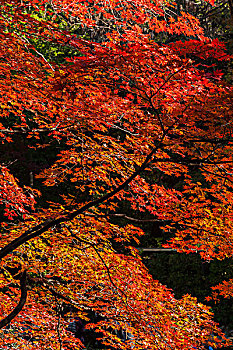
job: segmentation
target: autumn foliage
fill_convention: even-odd
[[[94,329],[107,349],[203,349],[205,344],[227,344],[209,308],[188,295],[177,301],[171,291],[150,276],[133,244],[138,243],[143,231],[138,224],[138,212],[160,222],[163,229],[171,237],[166,245],[185,253],[199,252],[204,259],[232,257],[233,251],[233,234],[232,101],[232,87],[226,84],[217,66],[230,60],[223,43],[206,38],[197,19],[186,13],[176,14],[176,3],[165,1],[138,0],[80,1],[61,0],[25,2],[8,0],[1,2],[0,13],[0,65],[1,107],[0,134],[3,150],[24,137],[26,145],[35,152],[59,146],[56,155],[45,168],[36,174],[31,187],[24,187],[11,171],[13,159],[4,160],[0,168],[0,203],[2,208],[0,289],[1,303],[1,349],[75,349],[84,347],[80,339],[71,336],[67,326],[77,316],[87,322],[87,329]],[[233,294],[232,282],[225,282],[218,287],[227,297]],[[124,343],[116,331],[123,330],[131,335]],[[173,180],[173,185],[156,181],[157,175]],[[46,191],[57,193],[56,200],[49,200]],[[128,225],[117,221],[119,217],[129,218]],[[127,214],[121,212],[123,206],[128,208]],[[99,315],[92,321],[90,314]],[[41,183],[40,192],[35,184]]]

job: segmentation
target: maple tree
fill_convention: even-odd
[[[165,232],[174,233],[167,245],[181,252],[199,252],[204,259],[221,259],[232,256],[233,237],[232,232],[232,186],[232,87],[225,83],[215,64],[230,59],[222,42],[206,38],[197,18],[183,12],[177,16],[175,3],[167,1],[155,2],[149,0],[121,1],[38,1],[31,2],[17,1],[2,2],[0,10],[1,40],[0,78],[1,90],[0,105],[1,109],[0,134],[3,145],[17,144],[17,135],[23,137],[27,145],[36,152],[46,148],[49,152],[54,142],[59,146],[56,158],[37,175],[35,182],[44,181],[40,190],[28,187],[23,188],[10,171],[13,158],[1,165],[0,183],[2,212],[1,245],[1,320],[2,336],[0,340],[2,348],[47,349],[71,349],[84,347],[80,339],[71,336],[67,326],[75,316],[87,321],[87,327],[96,331],[106,348],[129,349],[202,349],[206,343],[217,345],[227,341],[215,322],[210,309],[189,295],[177,300],[170,290],[151,277],[131,241],[138,242],[143,232],[137,225],[136,213],[141,212],[160,222]],[[156,183],[154,179],[155,173],[182,179],[182,188],[178,189]],[[46,202],[46,191],[58,193],[55,201]],[[121,212],[121,202],[129,202],[130,211],[127,215]],[[228,295],[233,294],[230,282],[220,289]],[[121,217],[129,220],[128,225],[121,225],[112,220]],[[124,341],[117,335],[121,329],[131,335]],[[125,246],[125,254],[116,250],[116,245]],[[100,317],[91,322],[90,312]],[[66,313],[63,306],[72,305]],[[194,169],[199,179],[192,174]]]

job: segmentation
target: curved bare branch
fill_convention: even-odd
[[[27,279],[26,270],[24,270],[21,275],[20,279],[20,283],[21,295],[20,300],[18,304],[10,314],[0,321],[0,329],[1,329],[12,321],[19,313],[23,308],[26,302],[27,296],[26,279]]]

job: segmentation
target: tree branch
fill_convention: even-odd
[[[157,141],[157,144],[151,151],[147,156],[142,164],[120,185],[116,188],[105,195],[102,196],[93,201],[89,202],[78,209],[68,213],[64,213],[56,218],[52,217],[49,218],[44,222],[28,230],[0,250],[0,260],[1,260],[10,253],[23,244],[31,239],[39,236],[48,230],[56,225],[66,222],[70,221],[87,210],[92,207],[100,204],[108,200],[128,186],[143,170],[145,170],[149,162],[153,157],[157,150],[162,147],[162,143],[166,135],[167,134],[163,134],[160,141]]]
[[[158,222],[163,223],[169,221],[169,220],[150,219],[139,219],[132,217],[125,215],[127,214],[121,213],[115,213],[97,214],[89,214],[89,213],[85,215],[98,218],[105,217],[117,217],[125,219],[131,221],[140,223],[153,222]]]
[[[24,270],[21,275],[20,280],[21,297],[19,302],[17,306],[15,308],[10,314],[0,321],[0,329],[1,329],[8,324],[19,314],[26,302],[27,296],[26,279],[27,279],[26,270]]]

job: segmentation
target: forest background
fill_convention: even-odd
[[[211,3],[203,1],[154,2],[150,1],[71,2],[67,1],[3,2],[1,6],[1,96],[0,197],[1,211],[1,348],[58,349],[90,348],[123,349],[201,349],[208,344],[214,347],[227,346],[227,342],[214,320],[219,323],[228,339],[233,329],[232,283],[233,275],[232,252],[233,239],[232,228],[232,92],[233,6],[230,0]],[[83,337],[72,337],[68,326],[78,317],[86,326]],[[170,252],[146,253],[140,247],[164,247],[175,250]],[[118,332],[130,334],[124,341]]]

